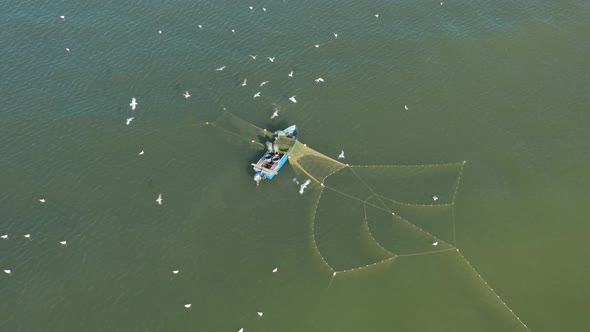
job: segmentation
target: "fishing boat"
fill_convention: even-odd
[[[293,125],[283,130],[275,132],[274,142],[266,142],[267,150],[256,164],[252,163],[253,169],[255,173],[255,179],[257,183],[262,179],[273,179],[288,160],[288,156],[298,136],[298,131],[297,126]]]

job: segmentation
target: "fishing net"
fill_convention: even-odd
[[[309,218],[310,242],[311,249],[322,266],[332,274],[332,280],[339,274],[362,271],[377,266],[385,266],[398,258],[436,254],[452,251],[477,277],[488,293],[502,305],[524,330],[529,329],[499,297],[457,249],[454,215],[455,199],[465,162],[425,165],[349,165],[320,153],[300,141],[289,140],[281,143],[287,145],[282,147],[289,150],[289,163],[300,176],[311,180],[309,187],[315,189],[311,194],[317,195],[315,208]],[[255,126],[228,112],[212,123],[217,127],[260,146],[263,141],[272,139],[272,131]]]

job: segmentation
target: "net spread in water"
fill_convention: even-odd
[[[332,275],[331,282],[339,274],[365,270],[379,266],[386,266],[397,258],[452,252],[473,271],[474,277],[485,287],[488,294],[499,301],[524,330],[530,330],[495,292],[457,249],[454,215],[455,200],[465,162],[425,165],[348,165],[327,156],[298,141],[278,139],[281,151],[289,149],[289,162],[296,171],[313,181],[319,193],[310,223],[310,245],[322,264]],[[213,125],[264,148],[263,142],[272,139],[272,132],[258,127],[226,111]]]

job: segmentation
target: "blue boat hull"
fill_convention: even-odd
[[[254,172],[264,179],[273,179],[278,173],[288,160],[288,155],[291,150],[282,153],[273,153],[266,151],[256,164],[252,164],[255,166],[253,168]],[[281,133],[277,136],[285,136],[294,140],[296,140],[298,136],[298,131],[297,126],[293,125],[278,133]],[[280,159],[276,161],[276,159],[280,154]]]

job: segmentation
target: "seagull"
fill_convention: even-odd
[[[161,207],[162,203],[162,195],[161,192],[156,200],[156,201]]]
[[[255,8],[253,6],[249,6],[249,9],[252,10]]]
[[[65,49],[68,53],[70,50],[69,48],[65,48]]]
[[[38,202],[45,203],[45,199],[43,198],[42,198],[38,200],[40,201]]]
[[[279,269],[275,267],[272,271],[274,273],[276,273],[278,270]]]
[[[198,28],[202,29],[204,27],[200,24],[199,23]]]
[[[67,241],[63,240],[65,241],[60,241],[59,243],[64,246],[67,245]]]
[[[262,317],[263,316],[263,312],[257,312],[258,316]]]
[[[132,118],[127,118],[126,121],[126,125],[128,125],[133,121],[134,117],[130,117]]]
[[[9,269],[4,269],[4,272],[7,274],[11,274],[11,270]]]
[[[144,154],[144,150],[142,150],[137,154],[139,155],[143,155]]]
[[[160,34],[162,34],[162,31],[160,30],[157,32]]]
[[[264,7],[261,9],[265,12],[266,12],[266,8]]]
[[[274,61],[276,57],[267,57],[267,58],[270,62],[274,62]]]
[[[135,97],[133,97],[130,104],[128,104],[132,107],[131,108],[133,112],[138,104]]]
[[[320,77],[320,78],[315,79],[316,84],[317,83],[324,82],[324,79]]]
[[[255,60],[257,57],[257,55],[250,55],[248,56]]]
[[[8,239],[8,235],[7,234],[3,234],[5,235],[0,236],[1,239]]]
[[[179,272],[179,270],[173,270],[172,273],[174,274],[178,274]]]
[[[227,66],[223,66],[218,68],[214,69],[217,71],[223,71],[226,67]]]
[[[59,16],[62,20],[65,19],[65,16],[61,15],[62,16]]]
[[[184,307],[187,308],[191,308],[192,304],[188,303],[189,304],[185,304]]]
[[[406,110],[410,110],[409,109],[407,105],[404,105],[404,109]]]
[[[241,86],[246,86],[247,84],[247,79],[243,79],[245,80],[241,83]]]
[[[432,198],[435,202],[436,201],[439,199],[437,196],[433,196]]]
[[[338,38],[338,34],[337,33],[333,33],[334,37],[337,38]]]
[[[263,81],[265,82],[261,82],[260,85],[261,87],[267,84],[268,83],[270,82],[268,81]]]
[[[237,331],[239,332],[243,332],[244,330],[245,329],[241,328]]]
[[[293,96],[288,99],[294,103],[298,103],[297,102],[295,98],[297,96]]]
[[[234,33],[235,33],[235,29],[231,29],[231,32]]]
[[[300,187],[299,193],[302,195],[304,192],[304,191],[307,187],[311,181],[311,179],[310,181],[309,179],[305,181]]]
[[[261,92],[256,92],[253,97],[254,98],[260,97],[261,96]]]
[[[191,96],[188,91],[184,91],[186,92],[182,95],[186,98],[184,99],[187,99]]]
[[[278,110],[275,109],[273,113],[270,118],[272,119],[276,117],[278,117]]]
[[[338,157],[338,159],[344,159],[345,157],[343,149]]]
[[[293,77],[293,73],[295,72],[291,71],[288,75],[289,77]]]
[[[317,48],[318,48],[321,46],[318,44],[313,45]]]
[[[377,14],[373,15],[377,18],[379,17],[379,14]]]
[[[29,238],[32,236],[29,234],[25,234],[24,236],[25,238]]]
[[[436,241],[431,244],[434,246],[438,246],[439,242],[437,241]]]

